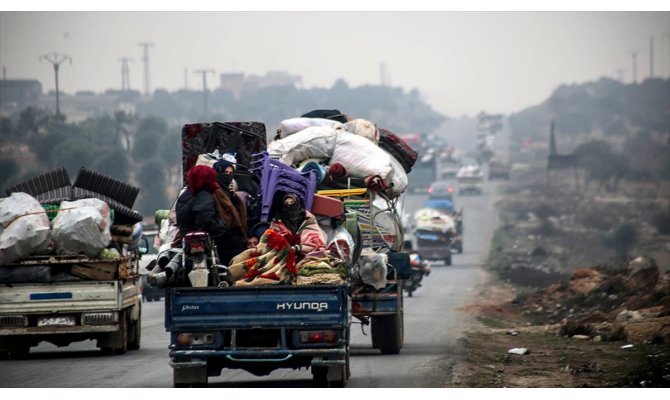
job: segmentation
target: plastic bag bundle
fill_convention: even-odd
[[[311,158],[322,159],[330,159],[335,148],[338,133],[345,132],[340,128],[334,128],[327,126],[316,126],[304,129],[285,138],[273,141],[268,146],[268,153],[271,158],[278,158],[287,165],[297,165],[303,161]]]
[[[373,287],[377,290],[384,288],[387,284],[386,275],[387,277],[387,269],[388,255],[381,253],[376,253],[368,248],[362,252],[358,262],[358,274],[362,282]]]
[[[369,140],[375,144],[379,143],[380,134],[378,130],[375,125],[371,122],[367,120],[363,119],[355,119],[344,124],[344,129],[349,132],[365,138]]]
[[[103,200],[92,198],[70,202],[66,201],[61,203],[59,212],[53,221],[53,238],[56,243],[56,251],[60,254],[76,254],[83,253],[90,257],[97,257],[109,243],[111,239],[110,227],[111,223],[109,207]]]
[[[47,253],[50,240],[50,231],[51,225],[44,209],[35,198],[26,193],[18,192],[0,201],[0,265],[4,265],[33,254]]]
[[[355,244],[353,239],[343,224],[341,226],[333,230],[329,234],[327,247],[332,256],[342,260],[348,265],[352,262],[355,249]]]
[[[389,182],[389,177],[392,171],[391,156],[369,140],[351,133],[344,131],[337,135],[337,141],[330,161],[330,165],[337,163],[342,164],[350,177],[365,178],[372,176],[379,176],[387,185]]]
[[[342,125],[340,122],[322,118],[316,118],[298,117],[296,118],[292,118],[281,121],[277,130],[278,135],[282,139],[290,135],[310,127],[319,126],[331,127],[335,128]]]

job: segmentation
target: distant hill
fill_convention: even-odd
[[[661,145],[667,145],[670,134],[670,79],[648,79],[639,84],[624,84],[615,80],[603,78],[595,82],[559,86],[545,102],[513,114],[509,118],[511,134],[511,152],[518,160],[540,163],[546,162],[550,125],[554,120],[558,149],[562,153],[572,151],[581,144],[594,139],[602,139],[621,151],[626,140],[639,134],[652,137]]]

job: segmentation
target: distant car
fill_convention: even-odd
[[[428,190],[428,195],[429,199],[440,199],[453,200],[453,193],[455,189],[454,186],[453,181],[436,181],[431,184]]]
[[[142,255],[139,262],[139,269],[142,297],[143,301],[157,301],[164,297],[164,289],[153,286],[148,283],[148,276],[150,272],[147,268],[147,266],[156,260],[158,250],[153,246],[156,235],[159,233],[153,230],[144,232],[140,244],[140,252]]]

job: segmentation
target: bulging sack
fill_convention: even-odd
[[[0,265],[8,264],[25,257],[35,254],[45,253],[49,251],[50,233],[51,225],[44,209],[35,198],[26,193],[17,192],[6,198],[0,200]]]
[[[344,124],[344,129],[349,132],[365,138],[377,145],[379,142],[380,134],[376,126],[371,122],[367,120],[363,119],[355,119]]]
[[[332,156],[336,143],[338,133],[345,132],[340,128],[334,128],[326,126],[314,126],[302,130],[283,139],[275,140],[268,145],[268,153],[270,157],[279,159],[286,164],[291,166],[299,164],[303,161],[311,158],[322,159],[328,159]]]
[[[370,176],[380,176],[388,186],[389,181],[389,177],[392,171],[391,158],[386,152],[369,140],[357,135],[344,131],[338,134],[335,148],[330,161],[330,165],[337,163],[342,164],[346,170],[349,176],[359,178],[366,178]]]
[[[292,118],[281,121],[279,126],[277,132],[282,139],[290,135],[310,127],[317,126],[323,126],[335,128],[342,125],[340,122],[322,118],[316,118],[298,117],[296,118]]]
[[[56,244],[56,250],[58,254],[77,254],[82,253],[90,257],[97,257],[111,240],[110,227],[111,223],[109,207],[103,200],[92,198],[70,202],[66,201],[61,203],[59,212],[53,221],[53,238]]]

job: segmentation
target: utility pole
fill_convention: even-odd
[[[207,118],[208,116],[208,110],[207,87],[207,74],[210,73],[214,74],[215,71],[210,69],[202,69],[200,70],[195,70],[194,73],[197,74],[201,74],[202,76],[203,88],[203,103],[204,109],[203,107],[204,113],[203,118]]]
[[[650,68],[649,77],[650,79],[653,78],[654,55],[654,42],[653,37],[654,36],[650,37]]]
[[[149,47],[153,46],[153,42],[141,42],[137,44],[144,49],[143,55],[144,69],[144,91],[145,95],[149,96],[151,91],[150,88],[150,83],[149,60]]]
[[[633,50],[629,51],[629,53],[632,57],[633,78],[633,83],[637,83],[637,75],[636,73],[637,69],[636,63],[636,59],[638,52],[637,50]]]
[[[40,56],[39,60],[45,59],[53,65],[55,74],[55,79],[56,101],[56,113],[57,117],[60,113],[59,100],[59,82],[58,75],[60,64],[66,61],[72,62],[72,60],[70,56],[62,54],[55,52],[51,54],[47,54]]]
[[[121,71],[122,77],[122,91],[129,91],[130,89],[129,72],[128,61],[132,61],[132,60],[126,57],[124,57],[119,59],[122,65]]]
[[[622,82],[624,81],[624,69],[622,68],[618,68],[617,70],[616,68],[617,76],[619,81]]]

